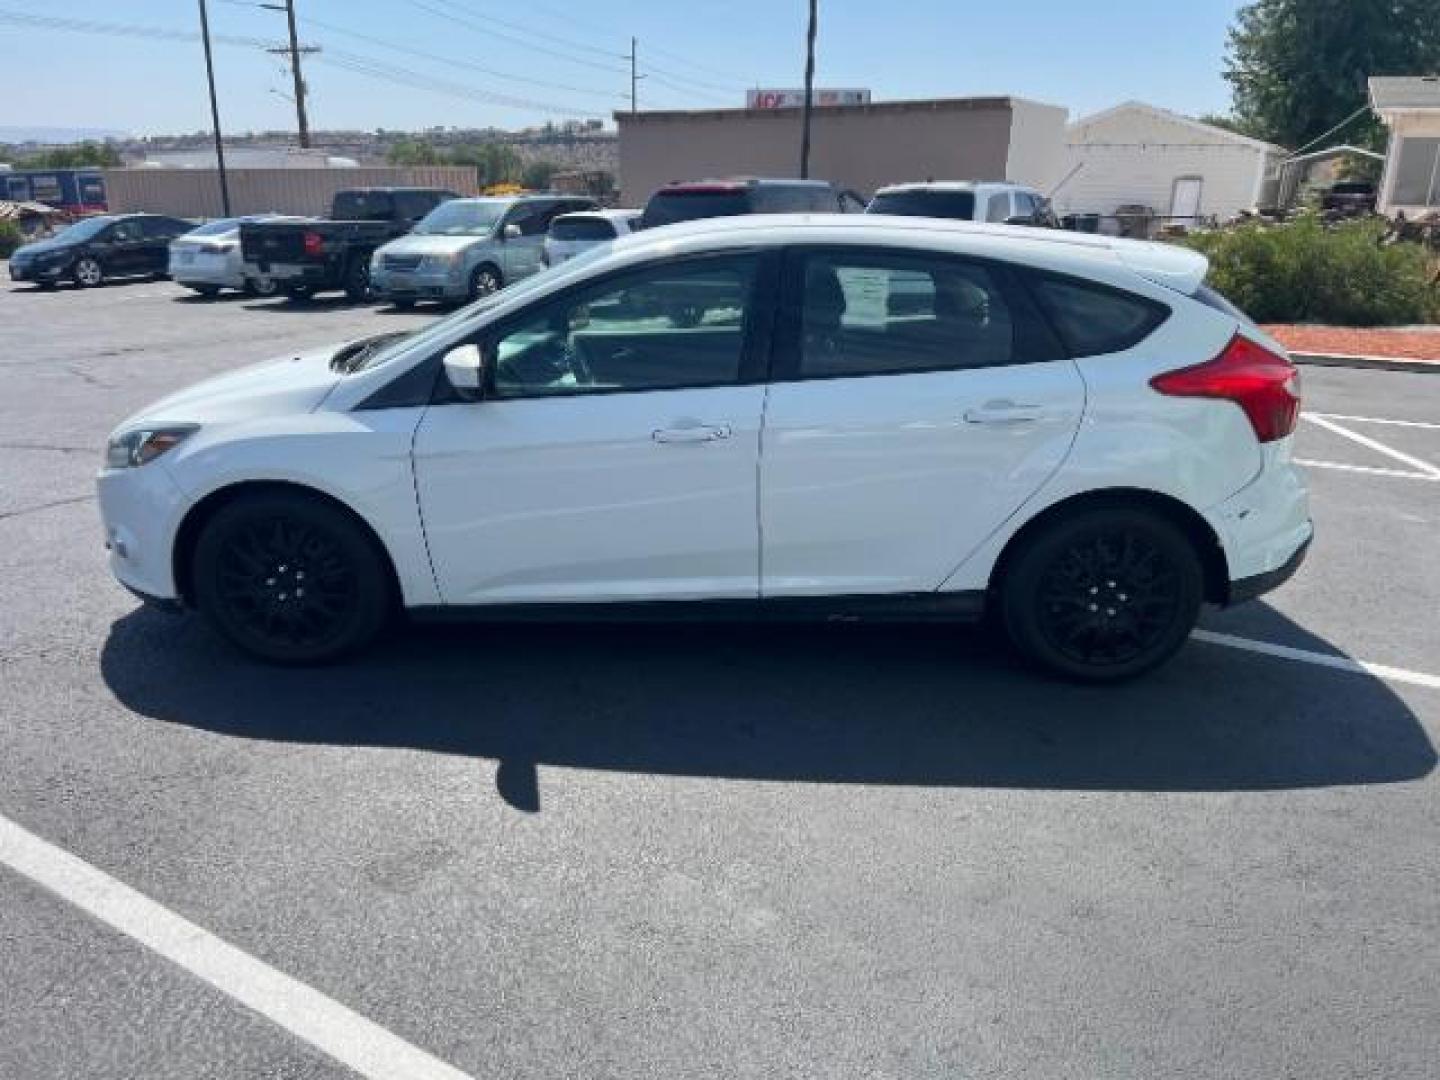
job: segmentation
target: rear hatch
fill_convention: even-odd
[[[739,184],[686,184],[662,189],[654,194],[646,205],[641,221],[641,228],[650,228],[687,221],[718,217],[744,215],[753,212],[749,187]]]

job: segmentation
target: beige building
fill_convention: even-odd
[[[1189,225],[1209,216],[1224,219],[1263,203],[1267,184],[1288,152],[1279,147],[1142,102],[1131,101],[1074,122],[1065,133],[1065,179],[1053,200],[1058,212],[1113,215],[1120,206],[1144,206],[1161,218]]]
[[[1377,207],[1384,214],[1403,212],[1411,219],[1440,209],[1440,75],[1409,77],[1377,77],[1369,79],[1370,105],[1389,130],[1390,136]]]
[[[812,125],[811,175],[868,196],[886,183],[931,180],[1007,180],[1047,190],[1059,180],[1067,110],[1010,96],[886,102],[816,108]],[[641,207],[652,192],[667,182],[743,175],[785,177],[798,175],[802,110],[789,108],[618,113],[621,204]]]

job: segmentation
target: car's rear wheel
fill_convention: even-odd
[[[278,284],[274,279],[266,277],[246,278],[244,284],[244,291],[249,295],[261,297],[270,297],[275,295],[279,290]]]
[[[314,289],[308,285],[287,285],[284,289],[285,297],[292,302],[301,302],[309,300],[314,295]]]
[[[315,498],[285,492],[242,497],[222,507],[205,525],[195,547],[193,587],[197,606],[211,624],[242,650],[268,661],[295,664],[327,662],[359,649],[378,636],[392,609],[390,575],[375,541],[344,511]]]
[[[95,257],[83,256],[75,264],[73,274],[76,285],[82,288],[96,287],[104,283],[104,269]]]
[[[410,298],[390,298],[391,305],[397,310],[405,311],[413,309],[415,305],[415,300]]]
[[[1090,509],[1059,520],[1028,539],[1009,564],[998,593],[1004,624],[1013,643],[1031,660],[1056,673],[1083,681],[1108,682],[1133,677],[1162,664],[1182,646],[1196,623],[1204,589],[1203,570],[1195,547],[1182,530],[1166,519],[1143,509],[1117,506]]]
[[[371,292],[371,286],[368,257],[355,257],[350,263],[346,270],[343,283],[343,287],[347,298],[352,302],[360,302],[368,298]]]
[[[219,295],[220,291],[220,286],[208,285],[203,285],[199,286],[192,286],[193,290],[199,295],[206,298],[213,298]]]

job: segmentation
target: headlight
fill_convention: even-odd
[[[115,469],[141,466],[155,459],[185,440],[198,429],[198,425],[188,424],[153,428],[138,428],[111,439],[107,446],[105,462],[107,468]]]
[[[434,270],[452,270],[460,266],[463,257],[461,253],[455,253],[446,255],[431,255],[425,257],[426,268]]]

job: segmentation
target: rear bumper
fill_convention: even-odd
[[[1227,606],[1231,606],[1255,599],[1281,586],[1293,576],[1304,562],[1313,539],[1313,528],[1311,535],[1306,537],[1290,557],[1280,566],[1270,570],[1231,582]]]

